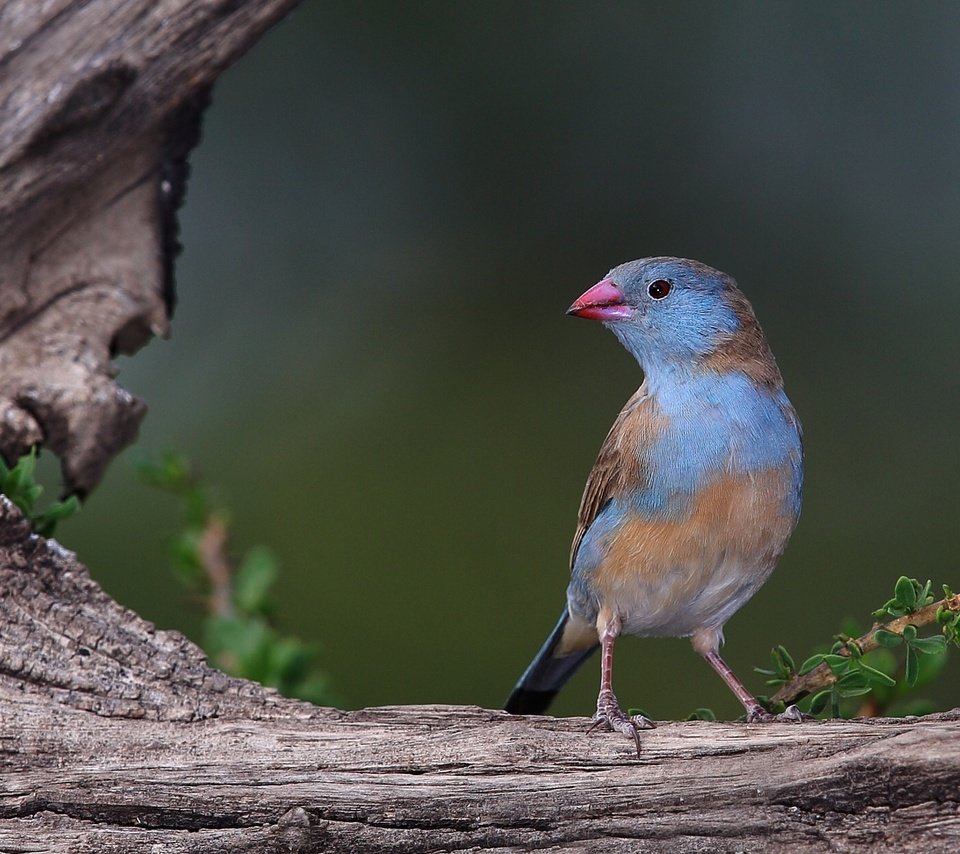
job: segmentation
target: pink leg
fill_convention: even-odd
[[[709,652],[702,655],[706,660],[717,672],[743,705],[746,711],[747,720],[751,722],[773,718],[759,703],[756,699],[746,688],[720,656],[717,652]]]
[[[717,672],[743,705],[746,711],[747,722],[787,721],[798,722],[811,716],[802,714],[795,705],[790,705],[781,715],[773,715],[765,710],[732,671],[719,654],[718,649],[722,634],[717,630],[702,630],[693,635],[692,641],[694,647]]]
[[[656,727],[654,723],[642,715],[628,717],[622,710],[612,688],[613,655],[615,642],[621,631],[621,624],[619,618],[614,616],[607,621],[600,632],[601,648],[601,680],[597,703],[597,711],[593,719],[592,729],[603,723],[611,729],[633,737],[639,757],[640,751],[639,729],[647,729]]]

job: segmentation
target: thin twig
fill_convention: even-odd
[[[232,569],[226,554],[228,532],[226,522],[219,513],[211,512],[208,517],[198,545],[198,553],[201,564],[210,582],[210,594],[207,607],[212,615],[225,617],[233,614],[232,587]]]
[[[925,606],[913,613],[884,622],[877,622],[864,634],[853,641],[864,654],[876,649],[881,645],[875,639],[875,632],[881,628],[896,634],[902,634],[904,628],[908,625],[919,627],[936,622],[939,608],[960,613],[960,593]],[[829,687],[837,681],[838,677],[826,663],[822,663],[804,675],[794,674],[770,699],[774,702],[781,701],[788,705],[795,702],[805,696]],[[849,650],[845,647],[836,654],[849,655]]]

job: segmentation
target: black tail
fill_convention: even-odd
[[[541,714],[545,712],[558,692],[578,668],[598,647],[594,634],[592,645],[588,632],[586,643],[581,636],[574,637],[570,636],[584,633],[578,628],[572,632],[568,610],[564,609],[558,623],[509,696],[504,706],[505,711],[514,714]]]

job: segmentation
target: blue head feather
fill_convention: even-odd
[[[690,367],[713,352],[721,342],[737,332],[740,322],[729,297],[736,285],[724,274],[697,262],[674,258],[648,258],[626,263],[612,269],[605,278],[615,283],[624,295],[626,304],[632,309],[631,317],[604,322],[641,365],[649,377],[663,370]],[[657,300],[649,292],[650,286],[659,280],[669,284],[669,294]]]

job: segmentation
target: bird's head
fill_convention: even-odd
[[[734,345],[744,359],[772,358],[749,303],[729,276],[696,261],[666,257],[634,260],[614,268],[598,283],[581,295],[567,311],[571,315],[598,320],[608,327],[637,359],[648,374],[662,367],[693,367]]]

